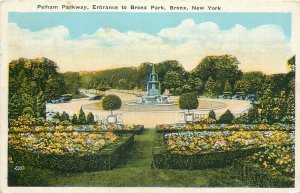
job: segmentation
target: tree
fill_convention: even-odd
[[[61,121],[69,121],[69,116],[64,110],[61,116]]]
[[[217,80],[223,83],[223,87],[221,89],[222,92],[224,89],[224,84],[227,79],[231,85],[235,85],[233,84],[242,77],[242,71],[238,69],[238,66],[239,62],[236,57],[229,55],[221,55],[219,56],[207,56],[201,60],[201,61],[198,66],[194,69],[193,69],[192,73],[195,77],[199,77],[203,82],[206,82],[209,78],[210,76],[213,80]]]
[[[198,97],[193,93],[185,93],[181,95],[179,99],[179,105],[180,109],[187,109],[189,114],[189,110],[193,109],[197,109],[199,104]]]
[[[192,89],[190,85],[185,84],[185,85],[182,86],[182,92],[184,93],[188,93],[192,91]]]
[[[214,93],[216,86],[214,80],[213,81],[212,77],[208,77],[210,78],[206,81],[204,91],[204,95],[208,97],[212,97],[215,96],[215,91]]]
[[[259,116],[258,109],[255,107],[251,107],[248,111],[248,115],[247,113],[248,118],[248,122],[252,124],[255,123],[259,123]]]
[[[291,71],[295,72],[295,66],[296,68],[295,63],[295,55],[289,59],[288,62],[288,66],[289,66]]]
[[[274,107],[275,109],[276,105],[273,92],[269,88],[265,90],[262,97],[259,99],[260,103],[261,111],[261,115],[263,119],[263,123],[264,122],[272,123],[274,121],[273,119]]]
[[[212,110],[210,110],[208,116],[208,118],[212,119],[216,119],[216,115],[214,111]]]
[[[232,95],[232,88],[228,80],[226,80],[224,88],[224,92],[222,93],[227,93],[228,95]]]
[[[218,123],[231,124],[235,118],[234,115],[229,111],[231,110],[227,110],[224,114],[221,115],[218,121]]]
[[[190,74],[188,79],[187,84],[191,86],[192,91],[196,92],[199,96],[200,93],[201,95],[203,91],[203,83],[201,79],[197,77],[195,77],[191,74]]]
[[[111,115],[113,115],[113,110],[120,109],[121,107],[122,102],[120,98],[116,95],[108,95],[103,99],[102,104],[104,110],[109,110],[111,111]]]
[[[34,117],[34,113],[31,107],[25,107],[22,112],[22,114],[27,116]]]
[[[82,82],[81,84],[81,78],[78,72],[65,72],[67,73],[62,73],[65,84],[67,94],[68,93],[75,94],[81,86]]]
[[[89,112],[87,118],[87,123],[90,124],[94,124],[94,116],[92,112]]]
[[[235,92],[242,92],[246,94],[248,93],[250,86],[250,84],[244,80],[240,80],[236,81],[236,82],[234,86]]]
[[[175,89],[181,87],[183,83],[182,84],[181,78],[179,73],[174,71],[171,71],[167,72],[164,78],[163,85],[164,83],[164,88],[169,89]]]
[[[295,97],[293,92],[290,92],[290,93],[287,99],[287,104],[286,113],[284,117],[284,121],[288,123],[295,123]]]
[[[86,123],[86,119],[85,114],[81,106],[79,113],[78,120],[77,122],[80,124],[85,124]]]
[[[279,98],[276,101],[276,105],[277,109],[274,111],[278,112],[273,114],[277,116],[274,117],[275,120],[280,121],[285,115],[287,106],[286,101],[286,96],[285,91],[281,91]]]
[[[72,119],[72,124],[75,125],[78,123],[77,116],[76,114],[73,114]]]
[[[252,72],[247,72],[243,73],[242,80],[246,81],[249,85],[248,93],[251,94],[256,94],[262,91],[262,86],[264,83],[266,76],[262,72],[254,71]]]
[[[46,114],[46,102],[45,97],[42,91],[41,90],[37,96],[36,101],[36,115],[37,117],[41,117],[45,118]]]
[[[34,117],[44,116],[45,102],[51,99],[59,96],[65,92],[64,80],[58,70],[56,63],[46,58],[28,59],[20,58],[20,59],[11,61],[9,64],[9,113],[10,118],[15,118],[21,115],[24,109],[24,108],[28,107],[32,109]]]

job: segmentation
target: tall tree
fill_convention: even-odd
[[[212,77],[209,77],[209,78],[206,82],[205,84],[204,95],[208,97],[212,97],[215,96],[215,90],[216,86],[214,81]]]
[[[224,93],[228,93],[230,96],[232,93],[232,87],[229,82],[230,81],[226,80],[224,88]]]
[[[11,61],[9,64],[9,112],[9,116],[15,117],[21,115],[24,109],[31,108],[33,112],[34,116],[42,116],[42,110],[44,107],[44,102],[48,100],[59,96],[65,92],[64,80],[58,70],[56,63],[46,58],[28,59],[20,58],[20,59]],[[42,105],[38,107],[37,105]]]
[[[225,81],[228,80],[231,85],[235,85],[233,84],[242,77],[242,71],[238,69],[238,66],[239,62],[236,57],[229,55],[221,55],[219,56],[207,56],[201,60],[201,61],[198,66],[194,69],[193,69],[192,73],[195,77],[199,77],[203,82],[206,82],[209,78],[210,76],[213,80],[217,80],[223,83],[222,88],[221,86],[220,90],[223,91]]]

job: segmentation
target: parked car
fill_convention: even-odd
[[[94,95],[90,97],[89,96],[89,100],[100,100],[101,98],[101,96],[99,95]]]

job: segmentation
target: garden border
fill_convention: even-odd
[[[295,182],[294,178],[285,176],[283,175],[279,172],[273,171],[269,169],[263,169],[257,164],[251,163],[248,161],[241,160],[237,160],[233,162],[232,167],[232,172],[235,174],[236,178],[237,178],[249,184],[249,186],[254,187],[267,187],[286,188],[290,188],[295,186]]]
[[[212,129],[214,128],[206,129],[174,129],[162,129],[161,126],[163,125],[156,125],[156,127],[155,128],[157,133],[168,133],[181,132],[185,132],[189,131],[193,132],[210,131],[278,131],[291,132],[296,130],[294,129],[283,129],[279,130],[271,129]],[[230,123],[229,125],[231,125]],[[232,125],[234,125],[233,123]]]
[[[134,129],[130,130],[124,129],[118,130],[120,129],[114,130],[104,130],[100,131],[96,130],[77,130],[79,131],[73,130],[74,131],[66,130],[55,131],[53,130],[37,131],[31,130],[33,131],[11,131],[7,132],[10,134],[19,133],[40,133],[47,132],[51,133],[60,132],[65,132],[67,133],[76,132],[80,133],[81,132],[101,133],[106,132],[112,132],[116,134],[142,134],[144,130],[144,125],[137,125]]]
[[[17,161],[15,160],[22,161],[15,164],[22,164],[26,166],[32,166],[46,168],[55,170],[75,172],[85,171],[106,170],[110,170],[114,168],[119,164],[124,162],[128,152],[132,147],[134,142],[134,134],[124,134],[117,140],[113,143],[107,146],[102,149],[97,153],[92,155],[79,156],[78,154],[68,155],[63,155],[43,154],[39,153],[23,152],[9,148],[8,151],[8,156],[12,157],[17,163]]]
[[[165,169],[201,169],[215,167],[223,167],[232,164],[233,161],[237,159],[246,157],[252,155],[256,152],[264,150],[269,146],[263,146],[259,147],[236,149],[232,150],[211,152],[201,153],[188,155],[184,154],[175,154],[168,151],[165,144],[164,139],[164,133],[159,133],[157,132],[155,137],[154,142],[152,153],[153,157],[152,163],[152,167],[156,168]],[[284,146],[290,146],[288,145],[281,145]]]

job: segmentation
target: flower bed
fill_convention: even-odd
[[[31,126],[25,125],[13,126],[9,128],[9,132],[12,133],[20,133],[29,132],[33,133],[38,132],[75,132],[73,131],[82,132],[94,132],[96,131],[101,132],[105,132],[126,133],[130,133],[139,134],[143,131],[144,127],[143,125],[126,125],[124,124],[120,125],[114,124],[111,124],[107,125],[55,125],[43,126],[45,125],[39,126]]]
[[[291,124],[281,124],[279,123],[270,125],[266,124],[236,124],[205,124],[195,123],[192,123],[188,124],[171,124],[157,125],[156,128],[157,132],[168,132],[189,131],[214,131],[216,130],[221,131],[225,130],[236,131],[256,131],[254,130],[261,131],[272,131],[276,130],[281,131],[293,131],[295,127]]]
[[[256,153],[248,159],[248,161],[254,163],[258,164],[260,168],[267,169],[280,172],[281,174],[285,176],[291,177],[293,178],[295,174],[295,156],[294,147],[270,146],[264,151],[258,152]]]
[[[294,133],[289,133],[281,131],[206,131],[200,132],[182,132],[161,134],[163,133],[157,133],[155,144],[153,150],[153,166],[160,168],[170,168],[191,169],[196,168],[219,167],[232,163],[234,159],[246,157],[263,150],[271,145],[280,145],[287,146],[294,143]]]
[[[289,144],[293,142],[293,133],[290,134],[286,132],[280,131],[204,131],[202,132],[190,132],[168,133],[164,135],[164,136],[168,151],[172,153],[181,154],[192,154],[209,152],[218,151],[222,151],[246,148],[266,146],[277,144]]]
[[[52,133],[46,132],[44,133],[21,133],[9,134],[9,157],[19,165],[34,166],[43,167],[57,170],[68,171],[83,171],[90,170],[111,169],[114,167],[126,157],[126,154],[132,146],[134,139],[134,135],[126,135],[118,136],[110,132],[104,133],[96,133],[76,132],[68,133],[64,132],[58,133],[59,132]]]
[[[99,133],[73,132],[69,133],[65,132],[57,132],[53,133],[45,132],[40,133],[21,133],[9,134],[8,143],[10,148],[21,151],[28,152],[44,154],[54,154],[58,155],[71,154],[85,155],[92,154],[96,153],[104,147],[112,143],[119,138],[118,136],[110,132],[104,133]]]
[[[235,176],[237,178],[243,181],[252,187],[270,187],[283,188],[294,187],[295,181],[294,164],[295,164],[293,156],[294,155],[293,148],[288,146],[279,146],[275,147],[271,146],[245,159],[238,159],[232,163],[232,172]],[[261,157],[260,155],[268,155],[268,157],[264,156]],[[271,159],[276,160],[276,161],[272,163]],[[257,162],[256,158],[261,160]],[[254,157],[256,157],[254,161],[253,160]]]

